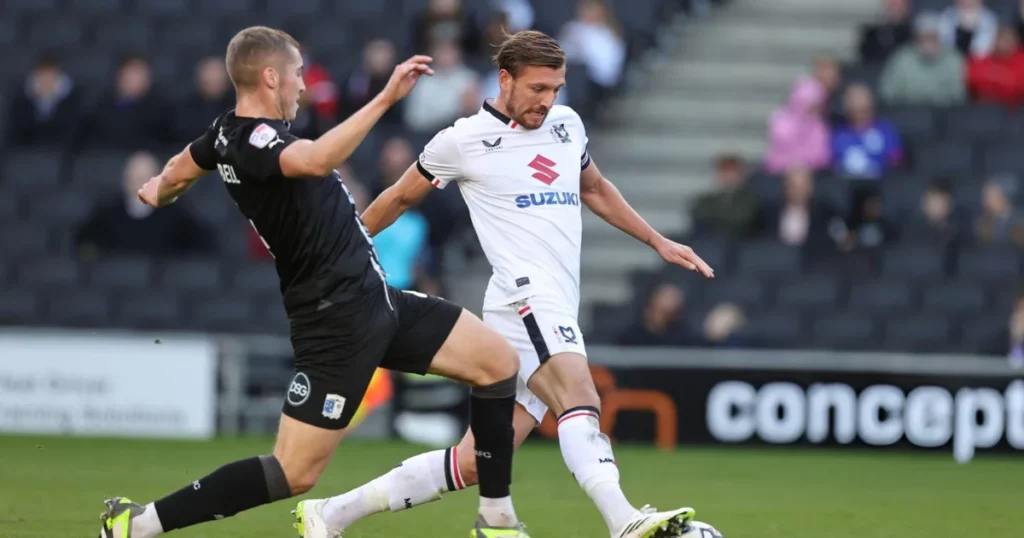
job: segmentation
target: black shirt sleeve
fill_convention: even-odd
[[[259,180],[283,176],[280,163],[280,156],[284,149],[299,139],[290,133],[284,126],[273,123],[260,122],[248,133],[245,139],[238,141],[238,166],[247,174]]]
[[[218,154],[215,148],[215,144],[217,136],[217,120],[209,127],[205,133],[193,141],[189,146],[191,155],[193,159],[199,167],[205,170],[214,170],[216,167]]]

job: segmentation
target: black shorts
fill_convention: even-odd
[[[355,300],[291,318],[291,338],[295,356],[295,375],[290,383],[283,408],[284,414],[304,423],[327,429],[340,429],[346,427],[362,401],[372,376],[378,367],[409,373],[425,374],[435,356],[456,324],[463,308],[443,299],[388,287],[389,306],[383,292],[368,294]]]

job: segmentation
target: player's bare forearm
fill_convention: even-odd
[[[591,165],[582,175],[590,175],[596,173],[596,177],[591,177],[581,181],[581,200],[591,211],[610,224],[651,247],[655,247],[657,241],[661,239],[661,235],[638,214],[625,199],[615,185],[599,174],[595,166]]]
[[[363,213],[361,217],[372,237],[389,226],[411,207],[423,199],[429,192],[433,188],[430,183],[419,171],[416,166],[412,165],[395,184],[391,186],[378,196]]]
[[[165,166],[159,177],[160,179],[157,192],[159,205],[166,205],[173,202],[190,188],[206,171],[199,167],[192,157],[188,146],[183,151],[171,158]]]
[[[309,159],[324,176],[347,160],[391,105],[384,96],[379,95],[340,124],[327,131],[309,146]]]

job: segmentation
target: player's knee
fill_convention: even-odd
[[[281,466],[289,488],[292,495],[300,495],[307,492],[313,488],[316,484],[322,471],[322,466],[303,458],[290,458],[284,455],[275,455]]]
[[[489,360],[482,363],[478,379],[474,380],[474,385],[480,387],[492,385],[514,377],[518,374],[520,364],[518,355],[509,343],[495,332],[491,341],[485,349],[489,350]]]

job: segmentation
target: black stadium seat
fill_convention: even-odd
[[[927,107],[904,106],[884,109],[880,112],[880,117],[884,117],[895,125],[902,137],[912,140],[925,140],[937,138],[938,125],[933,111]]]
[[[55,150],[39,149],[19,149],[7,151],[1,158],[3,162],[0,173],[7,191],[30,194],[55,191],[61,180],[61,166],[62,162],[61,153]]]
[[[889,320],[886,325],[885,349],[896,351],[922,353],[949,351],[953,326],[948,318],[940,314],[924,314],[922,315]]]
[[[985,105],[973,104],[947,109],[943,113],[947,138],[965,143],[996,139],[1005,134],[1008,114],[1002,105]]]
[[[983,313],[986,307],[986,300],[985,291],[983,287],[970,279],[970,275],[962,275],[963,280],[956,282],[944,282],[932,286],[923,293],[923,309],[928,312],[944,312],[950,315],[961,316],[971,316]]]
[[[739,336],[749,341],[749,345],[756,346],[790,348],[804,347],[806,345],[803,330],[803,321],[798,313],[787,310],[775,310],[754,315],[749,318],[745,326],[741,329]]]
[[[111,300],[108,294],[95,290],[74,290],[70,291],[50,294],[47,304],[48,320],[63,326],[82,327],[102,327],[108,325],[111,308]]]
[[[924,143],[914,147],[913,161],[914,171],[928,176],[970,173],[974,168],[975,157],[972,145],[954,142],[941,142],[939,143]]]
[[[9,324],[20,325],[37,323],[42,315],[42,303],[37,294],[27,290],[13,289],[4,291],[3,300],[0,300],[0,324]]]
[[[802,271],[803,265],[802,251],[773,240],[746,242],[739,246],[737,254],[737,270],[742,273],[754,275],[769,276],[786,276],[798,274]]]
[[[840,286],[837,278],[832,275],[822,274],[803,277],[797,276],[779,286],[776,295],[776,307],[786,311],[811,312],[824,312],[835,308],[840,303]]]
[[[80,275],[79,268],[75,260],[62,257],[45,257],[21,264],[18,277],[19,286],[28,289],[44,290],[50,292],[72,289],[80,284]]]
[[[964,277],[968,277],[973,280],[985,282],[1007,282],[1021,277],[1020,260],[1017,252],[1010,248],[971,248],[960,251],[957,264],[958,274]]]
[[[103,290],[132,291],[143,291],[152,288],[154,265],[151,260],[143,257],[119,257],[110,259],[105,259],[89,266],[89,284]]]
[[[871,349],[877,347],[875,327],[871,317],[867,315],[845,313],[817,317],[813,319],[812,326],[814,335],[813,340],[814,346],[825,349],[854,350]]]
[[[909,313],[914,305],[914,295],[910,283],[903,279],[864,281],[851,286],[849,297],[849,304],[851,309],[878,317],[889,316],[901,316]]]

